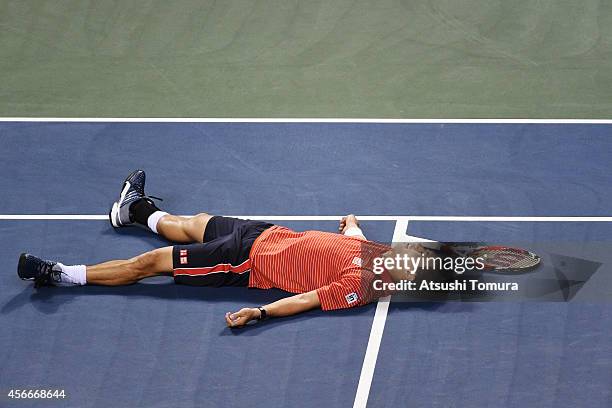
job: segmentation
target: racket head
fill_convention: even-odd
[[[524,249],[505,246],[483,246],[472,249],[467,256],[474,259],[481,258],[484,264],[484,270],[488,272],[505,273],[523,273],[535,269],[541,262],[541,258],[536,254]]]

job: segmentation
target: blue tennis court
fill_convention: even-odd
[[[0,255],[2,268],[0,298],[0,401],[2,406],[122,407],[283,406],[405,406],[474,407],[499,406],[610,407],[612,403],[612,306],[606,294],[612,293],[612,223],[609,218],[612,199],[612,124],[517,123],[275,123],[195,122],[167,123],[142,121],[66,122],[7,121],[0,124],[1,158]],[[164,199],[164,206],[177,214],[209,213],[263,218],[297,229],[337,230],[337,218],[350,212],[365,217],[362,228],[369,239],[388,242],[405,233],[436,240],[513,241],[564,243],[570,255],[602,264],[569,302],[390,302],[382,323],[383,330],[373,365],[363,361],[372,350],[371,335],[378,304],[337,312],[314,311],[290,318],[270,320],[238,331],[226,328],[224,313],[245,306],[254,306],[287,296],[284,292],[237,288],[205,288],[174,285],[170,278],[155,278],[127,287],[34,288],[16,277],[17,257],[23,251],[71,263],[92,263],[131,256],[167,244],[158,237],[138,229],[114,231],[105,217],[125,175],[137,167],[147,170],[147,191]],[[7,399],[9,389],[65,389],[66,398],[59,400],[19,401]],[[565,217],[569,219],[525,221],[524,217]],[[398,231],[398,220],[411,217],[404,231]],[[492,222],[485,217],[516,217]]]

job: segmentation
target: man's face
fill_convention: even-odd
[[[428,270],[424,267],[427,263],[425,259],[438,256],[434,252],[418,243],[396,243],[392,245],[392,249],[385,254],[386,262],[385,266],[394,281],[407,280],[415,280],[416,274]]]

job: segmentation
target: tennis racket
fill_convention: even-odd
[[[451,245],[444,248],[453,252],[458,256],[474,258],[481,258],[484,264],[484,271],[502,273],[522,273],[533,269],[541,263],[541,258],[536,254],[524,249],[505,246],[455,246]]]

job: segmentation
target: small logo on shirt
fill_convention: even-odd
[[[362,266],[362,259],[358,257],[354,257],[352,261],[352,263],[360,267]]]
[[[181,249],[179,254],[180,256],[180,264],[183,265],[188,263],[187,250],[183,249]]]
[[[357,301],[358,300],[358,296],[357,293],[353,292],[345,296],[345,298],[348,304],[351,304]]]

